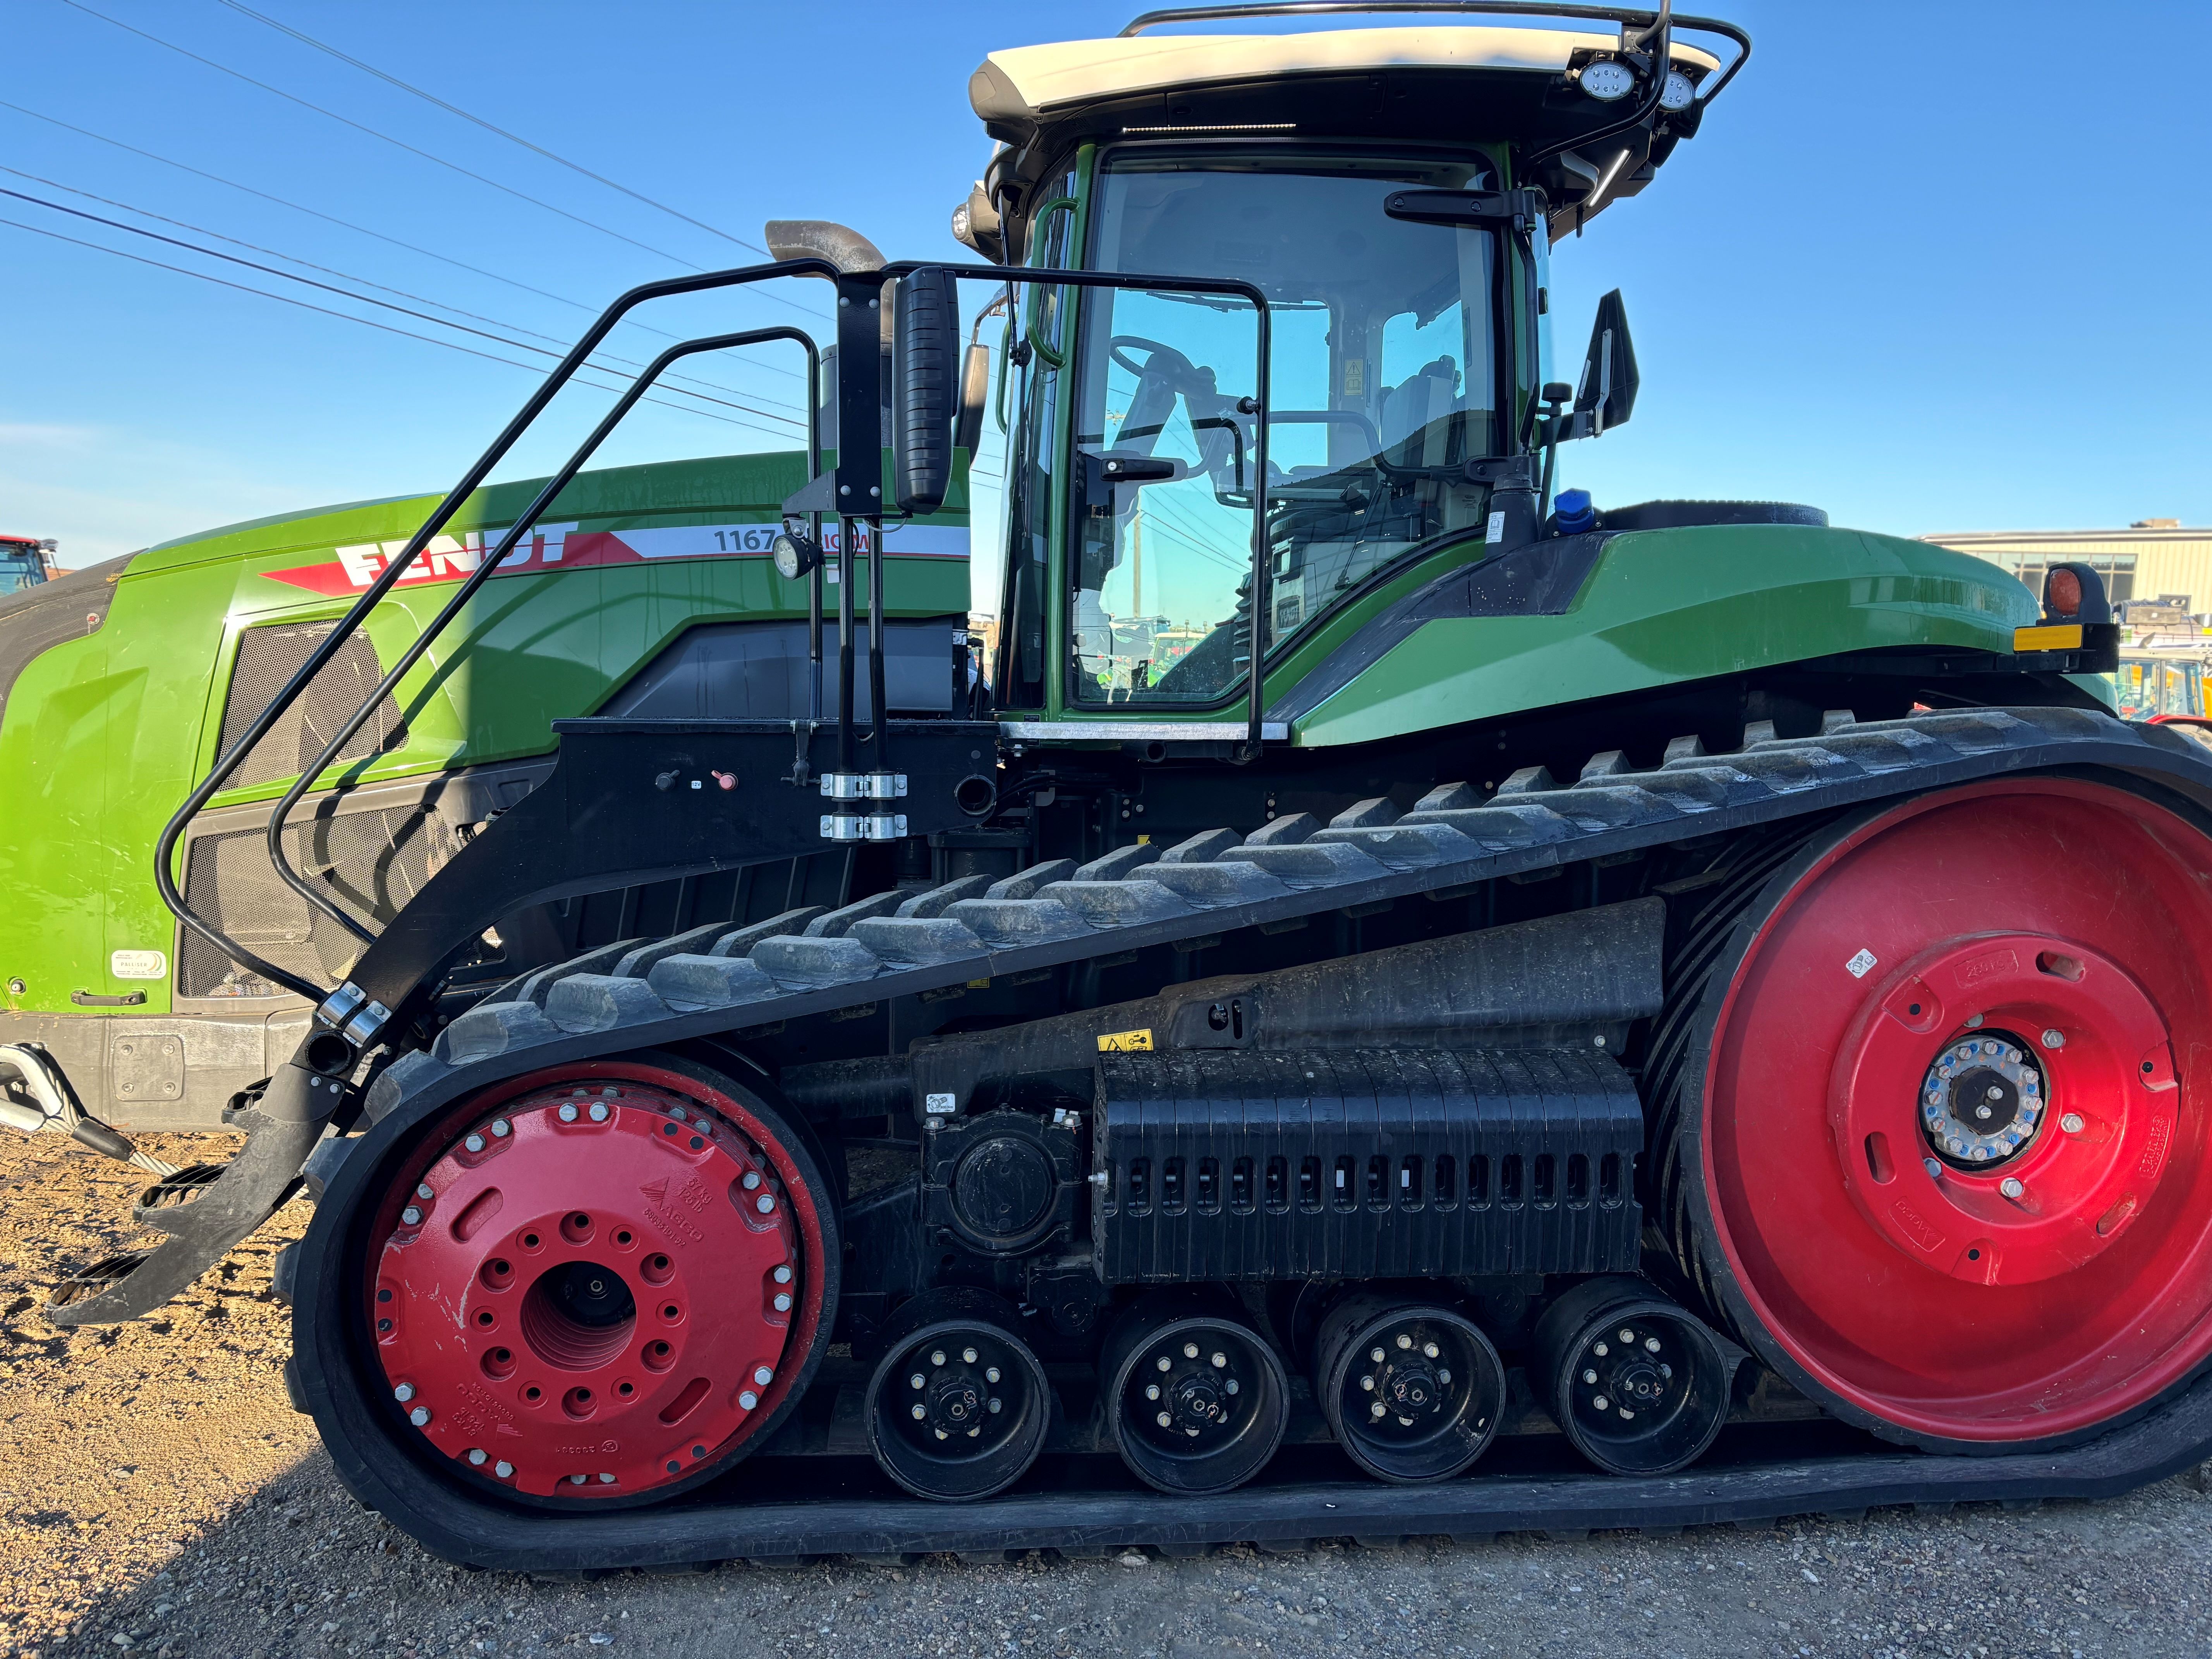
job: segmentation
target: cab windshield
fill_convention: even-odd
[[[34,544],[0,541],[0,595],[14,592],[45,580],[45,570],[40,550]]]
[[[1262,649],[1271,649],[1382,568],[1427,543],[1480,525],[1483,495],[1467,482],[1466,460],[1498,452],[1499,379],[1495,340],[1497,242],[1492,231],[1392,220],[1383,204],[1394,190],[1492,188],[1492,171],[1480,159],[1191,149],[1123,151],[1109,155],[1101,174],[1090,264],[1103,270],[1244,279],[1267,295],[1272,333],[1265,531],[1273,573]],[[1091,290],[1083,300],[1076,432],[1072,690],[1079,702],[1210,704],[1242,690],[1249,670],[1256,341],[1255,310],[1244,301],[1143,291]],[[1151,482],[1105,483],[1103,459],[1152,461]]]

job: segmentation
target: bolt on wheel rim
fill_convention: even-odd
[[[1431,1304],[1380,1305],[1374,1297],[1354,1297],[1330,1314],[1321,1328],[1316,1389],[1329,1425],[1346,1450],[1364,1471],[1382,1479],[1407,1483],[1446,1479],[1464,1470],[1487,1449],[1498,1430],[1505,1390],[1504,1367],[1488,1338],[1463,1315]]]
[[[866,1410],[871,1446],[880,1466],[903,1486],[920,1496],[952,1501],[978,1498],[1001,1490],[1024,1473],[1042,1447],[1049,1417],[1049,1386],[1032,1351],[1011,1332],[989,1323],[956,1320],[926,1326],[915,1334],[895,1340],[878,1365],[868,1387]]]
[[[1146,1328],[1142,1319],[1129,1320],[1109,1342],[1109,1409],[1115,1441],[1126,1462],[1142,1479],[1166,1492],[1196,1493],[1229,1490],[1260,1471],[1279,1444],[1287,1420],[1287,1380],[1273,1350],[1252,1331],[1231,1319],[1200,1316],[1170,1319]]]
[[[1733,979],[1716,985],[1695,1157],[1686,1166],[1697,1226],[1708,1231],[1703,1274],[1734,1323],[1790,1382],[1851,1419],[1943,1443],[2041,1442],[2090,1431],[2152,1401],[2212,1353],[2212,1158],[2203,1085],[2177,1070],[2177,1057],[2212,1046],[2212,837],[2154,800],[2084,778],[2013,778],[1924,797],[1869,818],[1781,878],[1748,917]],[[1962,1134],[1958,1152],[1928,1134],[1931,1073],[1941,1116],[1980,1132],[1996,1126],[2002,1084],[2017,1088],[2016,1126],[2033,1104],[2033,1122],[2014,1145],[2009,1132],[1981,1160]],[[1951,1088],[1961,1059],[1998,1061],[1990,1121]]]
[[[460,1468],[527,1498],[583,1501],[621,1500],[688,1480],[722,1462],[781,1403],[813,1327],[804,1232],[773,1145],[699,1100],[636,1081],[593,1082],[526,1092],[467,1126],[393,1199],[369,1266],[368,1304],[374,1347],[393,1401],[427,1446]]]

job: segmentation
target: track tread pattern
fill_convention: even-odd
[[[1735,752],[1709,755],[1696,737],[1674,739],[1658,769],[1632,772],[1618,750],[1596,754],[1565,786],[1539,767],[1522,769],[1487,796],[1466,782],[1439,786],[1403,814],[1384,799],[1360,802],[1324,826],[1310,814],[1286,815],[1249,834],[1209,830],[1163,851],[1123,848],[1084,866],[1058,858],[987,884],[972,876],[908,897],[884,894],[830,912],[813,908],[723,933],[698,928],[674,941],[629,940],[522,976],[453,1020],[428,1052],[403,1056],[372,1087],[367,1109],[378,1120],[423,1089],[450,1095],[455,1074],[490,1060],[506,1075],[534,1048],[574,1054],[576,1038],[605,1037],[607,1051],[696,1033],[702,1014],[726,1030],[1111,952],[1439,890],[1618,850],[1819,812],[1941,781],[2058,762],[2069,746],[2108,764],[2112,746],[2138,745],[2165,772],[2203,753],[2183,735],[2081,708],[1952,710],[1867,724],[1831,711],[1816,736],[1781,738],[1768,721],[1748,724]]]

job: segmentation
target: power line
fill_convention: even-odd
[[[0,216],[0,223],[61,241],[167,270],[378,330],[538,374],[542,372],[538,366],[501,357],[453,342],[427,336],[278,294],[67,235],[58,232]],[[641,399],[692,415],[781,437],[786,435],[687,404],[672,404],[648,395]],[[605,392],[619,392],[621,388],[580,379],[572,383]]]
[[[145,210],[15,168],[0,166],[0,171],[151,219],[189,230],[281,259],[386,293],[392,294],[481,322],[549,342],[556,346],[565,346],[568,343],[558,337],[545,334],[511,322],[476,313],[428,297],[377,283],[349,272],[323,265],[220,233],[211,229]],[[693,376],[672,374],[662,377],[666,380],[678,381],[739,395],[737,389]],[[641,369],[645,364],[604,350],[597,354],[608,362],[622,365],[632,370]],[[764,401],[787,408],[799,408],[799,405],[760,393],[746,394],[762,396]],[[793,418],[793,424],[803,424],[803,413],[799,418],[770,416],[776,419]],[[63,211],[71,211],[55,204],[39,202],[40,205],[59,208]],[[216,257],[225,257],[213,250],[196,250]],[[283,272],[270,272],[294,280],[303,280]],[[118,226],[136,234],[145,234],[128,226]],[[369,303],[379,303],[365,296],[348,296],[360,298]],[[112,224],[115,222],[90,216],[99,222]],[[36,202],[38,198],[25,196],[21,198]],[[757,413],[768,414],[763,410],[752,410]],[[269,270],[257,265],[256,269]]]
[[[217,0],[219,3],[477,125],[551,161],[738,246],[773,258],[769,248],[729,234],[586,167],[296,29],[234,0]]]
[[[222,252],[1,186],[0,194],[215,258],[219,259],[433,324],[493,341],[502,345],[557,359],[566,355],[464,324],[450,321],[428,313]],[[798,419],[672,386],[669,389],[673,394],[718,404],[769,419],[802,424]]]
[[[469,272],[596,316],[601,308],[520,281],[502,273],[479,267],[243,184],[0,99],[0,106],[125,151],[389,244]],[[680,336],[645,324],[632,317],[624,317],[623,324],[669,340]],[[766,361],[748,360],[750,366],[803,380],[803,374]]]
[[[226,75],[372,137],[403,150],[551,213],[698,272],[706,268],[533,197],[380,131],[228,67],[83,4],[82,0],[60,0],[62,3]],[[763,296],[816,315],[825,315],[776,294]]]

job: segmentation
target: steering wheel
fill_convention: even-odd
[[[1178,380],[1195,374],[1194,367],[1186,356],[1170,346],[1141,337],[1118,334],[1109,338],[1109,357],[1115,365],[1140,378],[1172,376]],[[1127,355],[1126,347],[1144,348],[1152,355],[1147,361],[1139,363]]]

